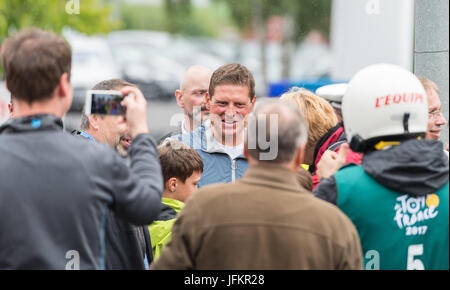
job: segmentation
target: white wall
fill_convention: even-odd
[[[418,75],[425,77],[434,81],[440,87],[440,97],[442,105],[442,111],[448,122],[449,118],[449,0],[415,0],[415,38],[414,61],[414,72]],[[441,140],[446,144],[449,139],[449,127],[442,127]]]
[[[414,17],[414,0],[333,0],[331,26],[332,69],[331,74],[332,78],[339,80],[348,80],[359,70],[368,65],[378,63],[390,63],[399,65],[412,71],[413,67]]]

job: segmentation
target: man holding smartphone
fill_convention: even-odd
[[[126,107],[126,116],[116,116],[118,130],[124,134],[127,129],[133,139],[130,149],[131,170],[109,146],[102,144],[92,144],[64,132],[61,118],[68,112],[72,101],[73,89],[70,81],[71,61],[71,50],[67,42],[56,34],[32,28],[20,32],[6,41],[6,49],[2,56],[7,87],[14,97],[14,118],[0,126],[0,173],[0,269],[105,269],[105,260],[109,254],[106,250],[105,239],[108,213],[111,209],[119,218],[136,225],[149,225],[159,212],[163,186],[162,175],[154,140],[148,133],[146,106],[146,100],[138,88],[126,86],[121,91],[126,96],[121,104]]]
[[[149,232],[147,226],[139,227],[135,226],[117,217],[115,213],[110,212],[108,218],[108,223],[105,234],[107,255],[105,261],[105,269],[110,270],[137,269],[145,269],[146,262],[150,265],[151,261],[145,261],[153,255]],[[87,106],[88,115],[84,109],[81,119],[81,131],[75,131],[71,133],[96,143],[106,143],[124,158],[128,158],[128,151],[131,145],[131,137],[127,134],[120,133],[119,117],[114,115],[98,114],[98,110],[91,109]],[[87,99],[92,104],[96,102],[95,92],[101,91],[105,94],[100,98],[112,98],[113,94],[120,91],[125,87],[138,87],[121,79],[112,79],[103,81],[95,85],[90,92]],[[116,113],[108,109],[113,106],[117,108],[119,100],[115,100],[102,112]],[[111,96],[107,95],[111,92]]]

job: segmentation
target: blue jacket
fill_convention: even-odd
[[[210,120],[206,120],[199,128],[187,134],[182,134],[176,135],[170,138],[177,139],[196,150],[200,155],[203,161],[204,165],[203,173],[199,182],[199,188],[209,184],[234,182],[242,177],[248,168],[248,162],[242,154],[235,159],[231,159],[229,155],[225,153],[213,136],[211,128]]]

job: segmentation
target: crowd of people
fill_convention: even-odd
[[[253,74],[242,64],[226,64],[213,71],[200,65],[188,68],[174,97],[185,115],[179,127],[156,142],[149,132],[147,121],[147,101],[137,86],[120,79],[104,80],[91,89],[121,91],[124,96],[121,105],[126,108],[124,115],[87,114],[83,112],[79,129],[69,134],[63,131],[62,118],[70,108],[74,91],[70,82],[71,50],[65,39],[51,32],[31,28],[19,32],[2,43],[1,55],[7,87],[11,94],[10,119],[0,127],[0,269],[151,269],[205,270],[318,269],[328,270],[397,269],[449,269],[449,165],[448,150],[439,139],[442,128],[448,122],[442,115],[438,88],[435,83],[392,64],[375,64],[358,71],[348,84],[331,85],[312,93],[302,88],[292,88],[278,99],[257,102]]]

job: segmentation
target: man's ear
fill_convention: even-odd
[[[304,143],[297,149],[296,156],[295,164],[298,166],[299,166],[303,163],[304,159],[304,152],[306,144]]]
[[[176,191],[177,179],[178,178],[173,177],[169,179],[166,184],[167,189],[172,193],[174,193]]]
[[[89,124],[92,129],[97,131],[97,129],[98,131],[100,126],[99,123],[99,116],[95,115],[92,115],[92,114],[88,116]]]
[[[180,107],[184,109],[185,105],[184,106],[184,101],[182,96],[182,92],[180,90],[176,90],[175,93],[175,95],[177,103],[179,106]]]
[[[8,106],[9,118],[12,118],[13,116],[13,105],[12,103],[8,103]]]
[[[243,154],[244,156],[247,160],[250,166],[256,165],[258,162],[258,160],[253,158],[249,155],[247,143],[247,141],[244,141],[244,150]]]
[[[244,141],[244,150],[243,154],[246,159],[248,160],[249,155],[248,152],[247,143],[248,142]]]
[[[206,92],[204,96],[205,100],[205,105],[208,111],[210,111],[210,100],[211,102],[209,92]]]
[[[251,103],[251,107],[252,105],[251,111],[255,110],[254,109],[254,108],[256,101],[256,95],[255,95],[252,100]]]
[[[71,96],[72,92],[72,87],[70,82],[69,77],[67,73],[63,73],[60,78],[59,81],[59,85],[57,89],[58,91],[58,95],[61,97],[66,97]]]

